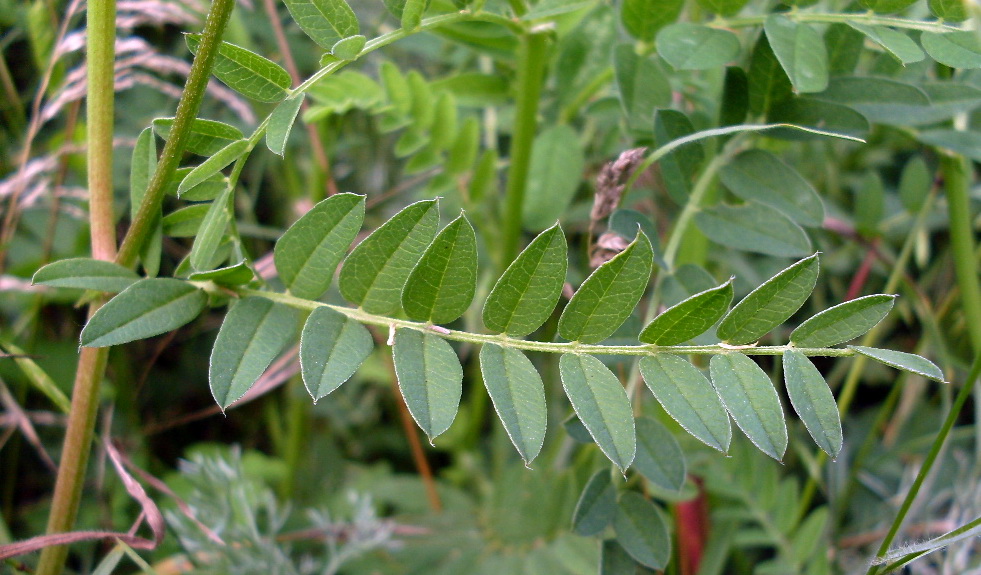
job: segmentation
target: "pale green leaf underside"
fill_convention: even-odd
[[[640,370],[648,387],[667,413],[690,434],[707,445],[724,453],[728,451],[731,438],[731,427],[726,409],[708,379],[685,359],[672,355],[660,354],[643,358],[640,363]]]
[[[650,417],[640,417],[635,420],[638,447],[633,467],[644,476],[647,480],[664,489],[676,491],[680,491],[684,485],[686,477],[686,461],[681,448],[672,434],[663,424]]]
[[[751,202],[740,206],[719,205],[699,211],[695,216],[695,222],[699,230],[712,241],[731,248],[781,257],[800,257],[812,251],[812,245],[804,230],[780,211],[760,203]]]
[[[975,31],[961,31],[957,32],[941,33],[924,32],[920,38],[924,50],[936,61],[952,68],[965,69],[981,68],[981,43],[978,39]]]
[[[882,26],[869,26],[853,22],[846,22],[849,26],[862,33],[873,42],[877,44],[904,65],[917,62],[923,60],[926,56],[923,50],[905,33]]]
[[[782,406],[776,391],[769,377],[752,359],[741,353],[715,355],[710,362],[711,377],[715,388],[733,419],[750,440],[763,452],[779,461],[783,458],[788,442],[787,430]]]
[[[834,460],[842,448],[843,437],[839,413],[833,394],[820,372],[806,356],[797,350],[789,350],[783,353],[783,365],[785,384],[792,405],[817,445]]]
[[[186,151],[202,156],[210,157],[232,142],[243,139],[244,135],[239,129],[224,123],[213,120],[196,118],[192,122],[185,146]],[[168,140],[173,123],[175,118],[158,118],[153,120],[154,131],[164,140]]]
[[[547,410],[543,382],[531,361],[519,350],[485,343],[480,352],[480,365],[484,383],[495,409],[511,440],[527,465],[540,453],[546,431]]]
[[[450,323],[460,317],[471,304],[476,290],[477,272],[477,253],[475,232],[467,219],[462,215],[442,229],[426,250],[410,274],[404,286],[401,299],[403,308],[410,319],[438,324]]]
[[[609,469],[601,469],[593,474],[587,482],[581,494],[574,511],[572,521],[572,531],[578,535],[586,537],[599,534],[613,521],[617,511],[616,490],[612,483]]]
[[[317,299],[327,290],[332,280],[336,267],[361,228],[365,210],[365,197],[341,192],[321,201],[292,225],[277,241],[274,251],[274,259],[280,278],[291,294],[303,299]]]
[[[222,192],[211,204],[200,225],[198,232],[195,237],[189,257],[192,269],[203,271],[210,268],[216,252],[232,215],[229,208],[229,201],[232,193],[231,188],[226,186]]]
[[[644,343],[666,346],[681,344],[703,333],[713,326],[726,312],[733,297],[732,278],[722,285],[696,294],[662,312],[640,333],[639,340]]]
[[[297,317],[296,310],[261,297],[248,297],[237,302],[227,313],[212,350],[209,368],[209,382],[214,399],[223,410],[247,392],[281,351],[295,336]]]
[[[273,110],[266,132],[265,141],[268,148],[274,153],[282,157],[290,134],[298,113],[304,101],[305,94],[301,93],[285,99]]]
[[[567,268],[567,244],[562,230],[557,224],[543,232],[530,243],[509,266],[494,286],[485,302],[482,315],[484,324],[488,329],[517,337],[526,335],[536,330],[551,314],[558,300],[565,280]]]
[[[569,340],[593,344],[607,338],[625,321],[646,291],[653,265],[653,251],[650,241],[643,232],[638,232],[637,238],[622,252],[596,269],[583,283],[566,306],[560,318],[558,329],[561,336]]]
[[[718,337],[729,344],[738,345],[753,343],[786,320],[801,307],[811,293],[816,283],[819,270],[818,253],[789,266],[754,290],[741,301],[724,317],[717,330]]]
[[[340,39],[359,34],[359,25],[355,14],[344,0],[284,0],[287,7],[293,18],[304,32],[319,45],[329,51]]]
[[[32,284],[66,288],[89,289],[114,293],[124,290],[140,279],[135,272],[112,262],[87,258],[72,258],[56,261],[44,266],[35,273],[32,279]]]
[[[614,521],[614,528],[618,541],[631,557],[639,563],[652,569],[663,569],[667,564],[671,555],[671,542],[666,523],[661,512],[656,506],[634,491],[627,491],[621,495]]]
[[[82,330],[80,340],[83,347],[103,347],[116,345],[161,334],[183,326],[198,316],[208,301],[205,293],[187,282],[166,278],[138,280],[114,297],[97,311]]]
[[[401,306],[401,293],[408,276],[435,236],[438,220],[437,204],[435,200],[424,200],[408,206],[376,230],[356,247],[346,259],[339,275],[339,287],[342,295],[349,301],[360,306],[369,313],[387,315],[397,312]]]
[[[287,71],[277,64],[259,55],[239,46],[222,41],[219,47],[212,71],[215,76],[232,89],[251,99],[262,102],[277,102],[285,98],[291,84],[291,79]],[[187,34],[186,40],[191,52],[196,54],[201,37],[199,34]]]
[[[206,181],[243,155],[247,150],[250,143],[246,140],[238,140],[227,145],[195,168],[183,179],[178,187],[177,194],[179,198],[186,191]]]
[[[535,138],[522,212],[522,220],[525,228],[534,231],[543,230],[558,220],[566,210],[580,184],[585,166],[585,159],[578,135],[569,125],[558,125],[543,132]]]
[[[560,373],[563,387],[579,418],[588,430],[596,443],[609,459],[623,471],[633,462],[636,451],[636,439],[632,409],[621,382],[601,361],[589,355],[563,354],[560,359]]]
[[[858,353],[895,368],[913,373],[942,383],[945,382],[943,372],[933,363],[921,356],[892,350],[860,346],[847,346]]]
[[[702,70],[720,67],[733,60],[738,56],[740,45],[738,37],[730,31],[691,23],[674,23],[660,30],[656,39],[657,53],[676,69],[683,70]]]
[[[136,141],[131,158],[130,168],[130,215],[133,220],[141,206],[150,181],[155,173],[157,164],[157,157],[156,140],[151,127],[142,130]],[[159,207],[154,215],[149,234],[144,238],[140,251],[140,258],[143,269],[148,277],[154,277],[158,274],[162,253],[163,232],[162,213]]]
[[[794,330],[790,337],[790,342],[797,347],[830,347],[853,339],[866,333],[882,320],[893,307],[895,299],[892,295],[877,294],[858,298],[829,308],[808,319]]]
[[[736,195],[746,200],[760,202],[781,211],[801,225],[813,227],[822,225],[824,218],[824,208],[821,200],[812,186],[794,169],[769,152],[761,150],[747,150],[737,156],[720,171],[719,176],[723,184]]]
[[[327,307],[319,307],[308,316],[302,332],[299,354],[303,381],[314,402],[324,397],[336,389],[350,378],[370,354],[373,348],[372,336],[363,325]]]
[[[821,36],[807,24],[795,22],[780,14],[772,14],[766,18],[764,29],[773,51],[796,91],[801,93],[820,92],[826,88],[829,78],[827,53]]]
[[[409,329],[399,329],[396,333],[393,352],[399,387],[411,415],[431,441],[448,429],[454,420],[462,394],[462,383],[463,371],[459,360],[449,343],[437,335]]]

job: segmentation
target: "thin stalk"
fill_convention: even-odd
[[[130,268],[135,262],[143,243],[150,232],[150,228],[160,210],[167,186],[177,168],[190,133],[191,123],[197,116],[224,31],[234,7],[234,0],[213,0],[203,30],[200,44],[188,75],[188,80],[177,107],[171,133],[165,145],[156,170],[137,213],[120,247],[116,262]]]
[[[869,12],[855,13],[813,13],[802,11],[792,11],[781,14],[795,22],[822,23],[855,23],[876,26],[885,26],[902,29],[942,33],[964,30],[965,28],[941,22],[929,22],[918,20],[878,15]],[[766,15],[732,18],[718,18],[708,23],[709,26],[724,28],[734,28],[759,26],[765,23]]]
[[[116,240],[114,227],[112,162],[113,158],[115,33],[116,0],[91,0],[87,6],[87,94],[86,99],[90,238],[93,258],[112,261],[116,254]],[[108,348],[88,348],[81,351],[73,389],[71,409],[46,532],[52,534],[71,530],[75,523],[80,502],[98,409],[99,392],[108,356]],[[68,551],[67,546],[51,546],[42,551],[37,571],[38,575],[55,575],[62,571]],[[104,300],[100,298],[89,305],[89,318],[96,312]]]
[[[505,203],[500,266],[507,266],[517,255],[521,236],[523,207],[537,124],[537,115],[546,62],[546,36],[541,33],[529,33],[523,35],[518,56],[518,69],[516,83],[517,92],[515,118],[509,155],[510,159],[505,196]]]

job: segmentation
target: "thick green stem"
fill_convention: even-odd
[[[522,37],[518,60],[519,64],[516,83],[517,95],[515,117],[510,150],[510,161],[506,187],[501,256],[501,267],[507,266],[517,255],[521,238],[523,205],[537,124],[537,114],[546,61],[546,36],[542,33],[533,33],[529,32]]]
[[[121,246],[116,262],[129,268],[135,263],[143,242],[150,232],[150,227],[160,210],[167,186],[178,166],[190,132],[191,125],[199,110],[224,31],[234,6],[234,0],[213,0],[203,30],[200,44],[188,75],[188,80],[176,110],[174,124],[142,203]]]

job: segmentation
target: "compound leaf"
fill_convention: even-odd
[[[220,329],[211,354],[209,370],[209,382],[214,399],[223,410],[246,393],[294,336],[297,325],[297,314],[292,308],[260,297],[248,297],[239,301],[230,308]]]
[[[583,283],[569,302],[560,317],[558,329],[561,336],[569,340],[587,343],[597,343],[610,336],[629,316],[646,290],[653,266],[653,251],[650,241],[643,232],[638,231],[636,239],[622,252],[596,269]]]
[[[402,292],[402,305],[408,317],[414,320],[442,324],[454,321],[466,311],[474,297],[477,277],[477,254],[475,233],[469,222],[462,214],[442,230],[432,242],[408,277]]]
[[[81,333],[80,342],[83,347],[103,347],[116,345],[161,334],[185,325],[196,317],[204,308],[207,302],[207,295],[195,286],[180,280],[165,278],[151,278],[135,282],[110,300],[92,316]]]
[[[53,262],[44,266],[35,273],[32,279],[32,284],[64,288],[89,289],[113,293],[121,292],[139,280],[139,276],[131,270],[112,262],[87,258],[71,258]]]
[[[818,253],[801,260],[775,275],[750,293],[724,317],[717,330],[718,336],[725,342],[735,345],[749,344],[756,341],[782,323],[800,308],[809,296],[815,286],[819,270]]]
[[[913,373],[942,383],[945,382],[942,371],[934,364],[921,356],[892,350],[860,346],[847,346],[858,353],[895,368]]]
[[[599,360],[589,355],[563,354],[560,359],[560,374],[563,386],[579,418],[602,451],[623,472],[633,462],[636,452],[636,440],[633,415],[630,402],[619,379]]]
[[[527,335],[537,329],[551,314],[558,300],[566,277],[567,265],[567,246],[563,230],[557,224],[538,235],[518,256],[508,267],[494,286],[485,302],[482,314],[484,324],[489,329],[516,337]]]
[[[727,410],[740,428],[753,443],[763,452],[779,461],[783,458],[788,442],[788,438],[783,409],[776,391],[769,377],[752,359],[741,353],[715,355],[710,362],[710,369],[712,381]]]
[[[542,447],[546,430],[547,410],[542,379],[529,359],[519,350],[488,343],[483,345],[479,357],[484,383],[495,409],[511,440],[527,465],[538,455]]]
[[[299,354],[303,381],[314,402],[329,394],[350,378],[370,354],[373,348],[371,335],[363,325],[328,307],[318,307],[308,316],[301,334]]]
[[[360,229],[364,218],[365,206],[365,197],[348,193],[339,193],[321,201],[289,227],[276,243],[274,251],[274,260],[281,280],[292,295],[306,299],[318,299],[328,288],[332,280],[336,267]]]
[[[790,337],[791,343],[798,347],[828,347],[851,340],[866,333],[882,320],[892,308],[896,296],[879,294],[858,298],[829,308],[808,319],[793,331]]]
[[[690,363],[684,359],[673,355],[660,354],[643,358],[640,363],[640,371],[648,387],[667,413],[690,434],[707,445],[724,453],[728,451],[731,438],[731,427],[727,413],[719,397],[706,377]]]
[[[732,278],[722,285],[696,294],[669,308],[655,318],[640,334],[639,340],[644,343],[667,346],[680,344],[700,335],[713,326],[726,312],[733,297]]]
[[[437,200],[424,200],[409,205],[377,229],[356,247],[345,260],[339,276],[339,286],[342,296],[372,314],[389,315],[398,311],[401,305],[401,292],[409,275],[435,236],[438,222]]]
[[[448,342],[433,333],[423,332],[410,329],[400,329],[396,332],[393,351],[399,387],[411,415],[431,441],[449,428],[455,418],[462,393],[462,383],[463,371],[458,357]]]
[[[837,456],[842,447],[843,437],[839,413],[833,394],[820,372],[804,354],[796,350],[786,350],[783,355],[783,365],[785,384],[792,405],[817,445],[833,459]]]

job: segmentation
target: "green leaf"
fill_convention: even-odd
[[[747,74],[741,67],[730,66],[725,69],[718,121],[719,126],[729,126],[744,123],[750,106],[749,95],[749,82]]]
[[[438,222],[438,208],[435,200],[424,200],[409,205],[376,230],[356,247],[346,259],[339,276],[339,287],[343,296],[369,313],[387,315],[397,312],[401,305],[401,295],[402,289],[413,268],[435,236]]]
[[[797,311],[810,295],[815,286],[819,270],[818,253],[801,260],[775,275],[750,293],[724,317],[717,330],[717,334],[723,341],[733,345],[740,345],[753,343],[782,323]]]
[[[585,160],[578,134],[570,127],[564,124],[549,128],[535,138],[522,213],[522,220],[525,228],[534,231],[543,230],[557,221],[565,212],[579,186],[585,166]]]
[[[314,402],[324,397],[336,389],[350,378],[370,354],[373,348],[371,335],[363,325],[327,307],[318,307],[308,317],[301,333],[299,354],[303,381]]]
[[[929,32],[922,33],[920,40],[923,48],[931,58],[944,65],[959,69],[966,69],[981,68],[981,40],[979,40],[975,31],[960,31],[941,34]]]
[[[928,0],[928,6],[931,13],[940,19],[950,23],[961,22],[968,19],[970,15],[967,8],[967,0]]]
[[[804,230],[781,212],[766,205],[753,202],[739,206],[719,205],[699,211],[695,217],[695,224],[704,235],[715,242],[735,249],[784,257],[799,257],[812,251],[812,244]]]
[[[916,133],[916,139],[923,143],[960,154],[976,161],[981,161],[981,133],[970,131],[963,131],[951,129],[935,129]]]
[[[850,106],[863,114],[870,122],[883,123],[906,124],[911,110],[930,106],[930,99],[924,90],[912,85],[885,78],[857,77],[839,77],[831,80],[828,89],[814,97]]]
[[[782,460],[788,442],[788,438],[783,409],[776,391],[769,377],[752,359],[741,353],[729,353],[713,356],[710,362],[711,379],[727,410],[739,427],[760,450],[778,461]]]
[[[732,278],[722,285],[696,294],[662,312],[642,331],[638,339],[644,343],[665,346],[677,345],[692,339],[708,330],[726,313],[733,297]]]
[[[597,343],[612,335],[629,316],[647,289],[653,265],[653,253],[651,244],[646,235],[638,231],[636,239],[622,252],[596,269],[583,283],[564,309],[559,321],[558,330],[560,335],[568,340],[586,343]]]
[[[252,269],[245,260],[236,264],[214,270],[199,272],[195,272],[188,275],[188,280],[195,281],[211,281],[219,285],[228,286],[238,286],[246,284],[253,280],[255,276]]]
[[[484,383],[496,411],[512,442],[527,465],[537,456],[542,447],[546,430],[547,410],[542,379],[529,359],[519,350],[486,343],[480,351],[480,365]]]
[[[900,180],[899,191],[900,199],[906,211],[912,214],[917,214],[924,204],[933,184],[933,178],[925,161],[922,156],[918,155],[905,164]]]
[[[859,0],[859,5],[866,9],[882,14],[888,14],[901,12],[916,2],[916,0]]]
[[[274,252],[274,261],[282,281],[292,295],[305,299],[318,299],[328,288],[332,280],[336,267],[361,228],[365,211],[365,197],[342,192],[320,202],[293,224],[277,241]]]
[[[0,351],[8,354],[29,382],[33,386],[44,395],[64,414],[69,414],[71,410],[71,401],[46,371],[37,364],[24,349],[20,348],[9,341],[0,343]]]
[[[678,147],[658,161],[660,176],[670,195],[679,205],[684,205],[687,201],[694,174],[699,173],[699,168],[704,158],[704,147],[696,141],[686,145]],[[666,146],[679,139],[690,136],[696,132],[689,118],[684,113],[670,109],[657,109],[654,115],[654,144],[659,147]],[[645,233],[653,242],[658,235],[645,229]],[[631,238],[636,233],[636,225],[625,238]]]
[[[657,33],[661,28],[677,20],[684,6],[684,0],[624,0],[621,9],[621,20],[626,30],[634,37],[642,41],[654,41]]]
[[[401,0],[402,6],[400,21],[401,25],[405,30],[410,31],[415,30],[420,24],[424,13],[429,3],[428,0]]]
[[[202,156],[210,157],[228,145],[245,137],[240,130],[232,126],[217,121],[204,119],[193,119],[185,146],[186,151]],[[158,118],[153,120],[153,129],[164,141],[168,140],[175,118]]]
[[[633,134],[649,134],[656,109],[669,106],[671,102],[671,87],[661,67],[651,58],[638,55],[632,45],[618,45],[614,52],[614,65],[616,82],[620,101],[629,127]]]
[[[697,0],[697,4],[706,10],[724,17],[728,17],[736,15],[748,2],[748,0]]]
[[[636,456],[632,466],[652,483],[667,490],[680,491],[685,484],[686,476],[686,464],[684,454],[671,432],[666,427],[656,420],[648,417],[638,417],[635,422],[638,445]]]
[[[355,14],[344,0],[283,0],[293,18],[304,32],[319,45],[326,50],[331,50],[336,43],[341,39],[359,34],[359,25]]]
[[[431,441],[449,428],[457,412],[462,392],[462,368],[459,360],[449,343],[433,333],[416,331],[411,329],[400,329],[396,332],[393,351],[396,371],[400,390],[412,417],[427,435]]]
[[[208,302],[206,294],[193,285],[176,279],[154,278],[137,281],[114,297],[97,311],[90,319],[81,333],[80,342],[83,347],[107,347],[154,336],[173,330],[186,324],[198,316]]]
[[[191,188],[184,191],[181,195],[181,200],[192,202],[205,202],[214,200],[229,184],[229,179],[223,174],[219,172],[213,175],[204,181],[195,185]],[[174,176],[168,183],[167,194],[176,196],[178,188],[183,180],[195,167],[184,167],[175,170]]]
[[[761,34],[755,45],[751,55],[748,73],[748,88],[749,104],[751,112],[758,115],[769,112],[774,106],[792,95],[791,83],[775,54],[765,34]]]
[[[85,289],[89,289],[112,293],[116,293],[124,290],[140,279],[135,272],[112,262],[87,258],[71,258],[52,262],[39,269],[32,278],[32,283],[36,285],[43,285],[51,287]]]
[[[294,337],[297,326],[297,313],[290,307],[259,297],[247,297],[234,304],[227,313],[214,344],[210,358],[209,379],[212,394],[216,402],[223,411],[232,403],[242,397],[252,386],[276,357]]]
[[[614,529],[619,543],[634,560],[652,569],[663,569],[671,557],[671,543],[667,526],[661,510],[639,494],[628,490],[620,496],[614,523]]]
[[[585,537],[596,535],[602,532],[613,520],[617,511],[616,489],[612,483],[609,468],[599,470],[591,476],[583,489],[575,508],[572,519],[572,531],[578,535]]]
[[[633,461],[636,451],[636,439],[632,409],[621,382],[601,361],[589,355],[563,354],[560,359],[560,374],[563,387],[579,418],[602,451],[623,473]]]
[[[829,25],[824,35],[824,42],[828,50],[829,70],[832,79],[836,76],[844,76],[854,74],[864,49],[865,37],[861,32],[842,23],[836,23]]]
[[[824,208],[821,200],[814,188],[794,169],[769,152],[755,149],[742,152],[721,169],[719,176],[723,184],[736,195],[748,201],[756,201],[781,211],[803,226],[817,227],[822,225],[824,218]]]
[[[286,97],[291,84],[291,79],[287,71],[275,63],[242,47],[222,41],[219,46],[218,53],[212,69],[213,74],[229,87],[250,99],[262,102],[278,102]],[[191,52],[196,54],[201,38],[201,34],[187,34],[185,38]]]
[[[853,22],[846,22],[847,25],[862,33],[873,42],[877,44],[903,65],[918,62],[925,58],[925,52],[905,33],[882,26],[870,26]]]
[[[642,568],[623,548],[615,539],[602,540],[600,555],[599,575],[636,575]]]
[[[859,346],[848,346],[848,348],[860,354],[900,370],[906,371],[943,383],[945,382],[942,371],[934,364],[921,356],[892,350]]]
[[[163,231],[166,236],[171,237],[192,237],[197,234],[202,222],[210,208],[210,204],[196,204],[181,208],[163,217],[162,221]]]
[[[157,153],[155,139],[152,128],[147,128],[142,131],[137,139],[132,155],[130,177],[130,215],[133,220],[141,205],[150,181],[155,173],[157,164]],[[154,277],[158,274],[161,255],[163,234],[160,211],[154,217],[149,236],[144,239],[140,252],[140,258],[147,276]]]
[[[885,210],[885,191],[883,181],[875,171],[869,171],[862,180],[860,186],[854,190],[854,199],[855,227],[861,236],[867,238],[876,238],[879,234],[879,227]]]
[[[764,29],[772,49],[796,91],[801,93],[820,92],[827,87],[829,77],[827,55],[821,36],[807,24],[795,22],[780,14],[770,14],[764,24]]]
[[[224,191],[212,202],[202,221],[197,235],[194,240],[189,257],[189,261],[193,269],[200,271],[204,271],[210,268],[227,226],[232,216],[229,206],[232,195],[231,187],[226,187]]]
[[[839,412],[833,395],[828,385],[819,371],[804,354],[796,350],[786,350],[783,355],[783,365],[785,384],[792,405],[817,445],[834,460],[842,448],[843,438]]]
[[[342,39],[335,43],[331,49],[331,55],[343,61],[351,61],[357,58],[361,53],[365,46],[367,41],[365,36],[361,35],[355,35]]]
[[[730,31],[691,23],[674,23],[658,31],[656,42],[657,50],[662,58],[678,70],[701,70],[718,68],[735,59],[739,55],[740,45],[738,37]]]
[[[482,315],[484,324],[488,329],[515,337],[522,337],[536,330],[551,314],[559,298],[566,277],[567,265],[567,244],[561,227],[557,223],[537,236],[508,267],[495,284],[485,302]]]
[[[270,151],[280,156],[284,156],[286,144],[299,111],[304,101],[305,94],[301,92],[282,101],[273,111],[266,131],[265,142]]]
[[[246,140],[238,140],[228,145],[196,167],[183,179],[178,187],[177,193],[178,197],[184,192],[207,180],[246,153],[250,143]]]
[[[866,333],[882,320],[892,308],[896,296],[879,294],[858,298],[832,307],[817,314],[806,321],[793,331],[790,337],[791,343],[798,347],[830,347],[853,339]]]
[[[869,121],[857,111],[847,106],[813,98],[793,97],[782,101],[771,109],[767,117],[768,121],[795,125],[799,130],[776,129],[771,131],[766,135],[791,140],[816,140],[820,136],[808,130],[820,130],[826,132],[822,136],[829,133],[844,138],[848,138],[861,142],[870,129]]]
[[[648,387],[667,413],[690,434],[707,445],[724,453],[728,451],[731,438],[731,427],[726,410],[708,379],[702,373],[686,360],[674,355],[658,354],[653,356],[643,358],[640,363],[640,370]]]
[[[402,291],[402,306],[410,319],[438,324],[450,323],[458,318],[467,310],[475,295],[477,276],[477,254],[475,233],[469,222],[462,214],[438,234],[410,274]]]

